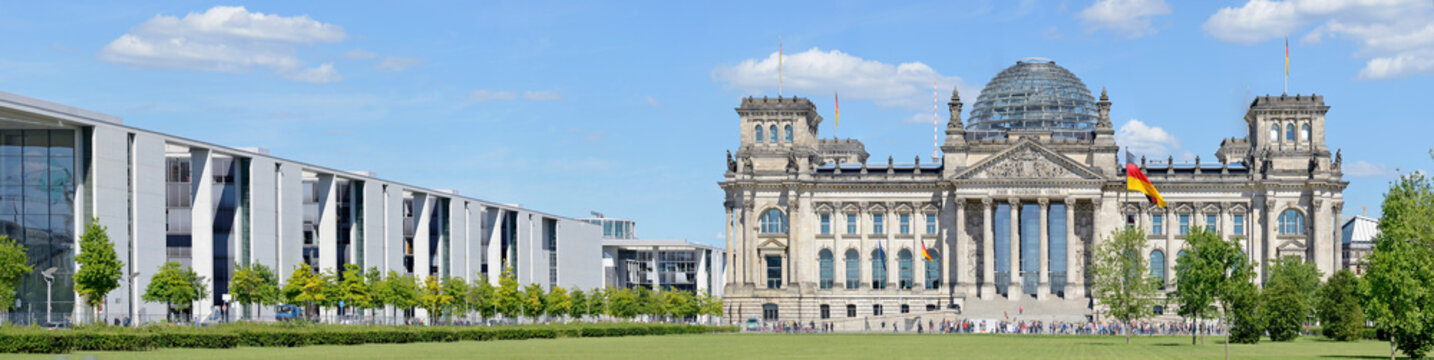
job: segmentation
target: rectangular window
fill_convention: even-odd
[[[911,233],[910,230],[911,215],[907,213],[902,213],[899,216],[900,227],[899,225],[900,234],[906,235]]]
[[[874,304],[872,307],[873,311],[873,316],[878,316],[882,315],[882,305],[878,304]]]
[[[1217,222],[1217,215],[1207,214],[1205,219],[1206,225],[1206,230],[1212,232],[1216,232]]]
[[[1163,227],[1164,227],[1162,214],[1152,214],[1152,235],[1163,235]]]
[[[780,256],[766,256],[767,272],[767,289],[780,289],[782,282],[782,260]]]
[[[1234,235],[1244,235],[1244,215],[1240,214],[1235,214],[1237,215],[1233,215],[1233,231]]]
[[[830,310],[829,305],[823,304],[824,305],[820,305],[820,318],[823,319],[830,319]]]
[[[779,309],[777,305],[773,304],[764,304],[763,307],[763,321],[779,321]]]
[[[846,306],[847,314],[847,318],[852,318],[856,317],[856,305],[850,305],[850,304]]]
[[[1179,235],[1187,235],[1189,231],[1190,227],[1190,215],[1186,214],[1180,214],[1179,217]]]
[[[846,234],[857,234],[857,215],[854,213],[848,213],[846,216]]]
[[[872,215],[873,229],[873,234],[884,234],[884,214],[880,213],[876,213]]]
[[[820,214],[820,233],[824,235],[831,234],[831,215],[826,213]]]
[[[934,235],[937,231],[937,227],[936,216],[935,214],[926,214],[926,225],[925,223],[926,230],[926,234]]]

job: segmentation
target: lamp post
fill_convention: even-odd
[[[128,275],[129,290],[131,293],[129,304],[128,303],[129,309],[127,317],[127,322],[137,327],[139,322],[138,319],[132,319],[135,317],[137,309],[137,303],[139,299],[137,295],[138,290],[135,287],[135,279],[142,273],[139,271],[133,271]]]
[[[41,274],[47,282],[46,316],[46,323],[52,322],[51,318],[52,304],[52,287],[54,278],[54,274],[59,269],[56,267],[50,267],[42,272]]]

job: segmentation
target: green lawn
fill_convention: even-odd
[[[350,360],[375,359],[482,358],[518,358],[574,360],[651,358],[656,359],[750,359],[783,358],[835,359],[850,358],[899,360],[925,358],[1100,359],[1206,359],[1223,358],[1223,347],[1220,338],[1208,338],[1205,345],[1191,346],[1189,337],[1135,337],[1131,345],[1125,345],[1123,337],[1075,336],[947,335],[845,335],[713,334],[709,335],[649,336],[613,338],[570,338],[551,340],[536,340],[343,346],[317,346],[294,348],[242,348],[223,350],[170,349],[146,352],[81,352],[63,355],[69,359],[82,359],[92,354],[95,359],[265,359],[339,359]],[[1341,359],[1379,359],[1388,357],[1388,344],[1374,341],[1340,343],[1308,336],[1292,343],[1263,342],[1255,345],[1231,345],[1231,358],[1288,359],[1328,358]],[[53,359],[56,355],[26,355],[0,354],[0,358]]]

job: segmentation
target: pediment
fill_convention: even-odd
[[[771,238],[763,241],[757,246],[759,250],[763,249],[776,250],[785,250],[787,246],[785,239]]]
[[[955,179],[1010,179],[1033,180],[1102,180],[1101,176],[1090,168],[1072,159],[1047,148],[1032,140],[1024,139],[1015,145],[975,164],[955,176]]]
[[[1306,247],[1303,241],[1292,239],[1290,240],[1284,240],[1281,244],[1277,246],[1277,250],[1282,251],[1304,251]]]

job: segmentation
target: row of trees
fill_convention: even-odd
[[[1365,258],[1369,268],[1363,277],[1346,270],[1337,271],[1322,283],[1323,275],[1314,265],[1293,257],[1278,259],[1267,266],[1263,287],[1256,286],[1253,260],[1241,250],[1240,240],[1226,241],[1218,234],[1194,227],[1185,237],[1186,249],[1175,261],[1176,289],[1163,298],[1157,294],[1158,280],[1154,279],[1143,255],[1148,239],[1141,229],[1127,228],[1115,231],[1093,251],[1093,296],[1108,309],[1109,316],[1127,325],[1153,316],[1153,307],[1167,301],[1177,306],[1179,315],[1198,323],[1202,320],[1222,320],[1229,325],[1229,342],[1254,343],[1266,334],[1274,341],[1290,341],[1299,335],[1300,329],[1318,320],[1323,336],[1347,342],[1365,337],[1367,322],[1372,322],[1382,338],[1390,341],[1392,359],[1397,350],[1417,359],[1434,347],[1434,181],[1417,171],[1400,177],[1385,196],[1374,251]]]
[[[80,252],[73,258],[80,268],[72,276],[74,284],[74,291],[80,295],[84,303],[96,314],[102,310],[107,294],[119,287],[123,265],[114,250],[114,245],[109,239],[106,228],[98,224],[98,219],[90,219],[80,239]],[[30,264],[26,246],[4,235],[0,235],[0,311],[9,311],[15,306],[18,295],[18,289],[24,278],[34,272],[34,264]]]
[[[511,268],[505,269],[497,286],[481,279],[470,283],[458,277],[439,278],[432,276],[422,279],[392,271],[384,273],[376,268],[365,270],[354,264],[346,264],[341,276],[331,271],[316,272],[306,264],[298,265],[282,287],[271,269],[261,264],[237,266],[229,291],[235,302],[245,305],[275,305],[282,302],[304,306],[311,317],[322,309],[336,309],[347,314],[376,313],[390,308],[397,319],[399,310],[424,309],[434,321],[452,321],[474,315],[487,319],[500,315],[509,320],[549,318],[548,319],[600,317],[631,319],[644,315],[666,320],[683,319],[704,315],[721,316],[721,299],[707,295],[661,289],[653,291],[646,288],[626,289],[602,288],[585,291],[578,289],[570,290],[557,286],[547,290],[535,283],[520,287]]]

